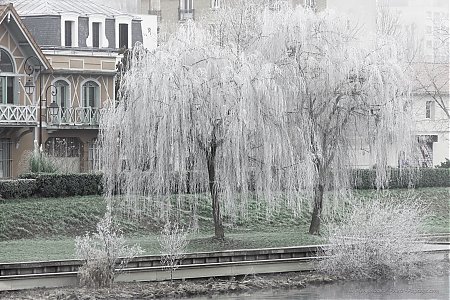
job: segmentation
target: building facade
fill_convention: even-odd
[[[207,16],[210,12],[223,6],[228,0],[141,0],[140,7],[142,15],[149,14],[158,16],[159,36],[160,41],[166,41],[171,34],[176,31],[179,25],[188,20],[198,20]],[[316,7],[319,11],[326,7],[326,0],[287,0],[294,5],[304,5]]]
[[[449,0],[367,0],[363,1],[353,0],[326,0],[326,8],[345,14],[358,29],[361,39],[372,39],[379,25],[382,10],[392,18],[395,32],[399,40],[404,42],[413,72],[412,96],[416,135],[418,143],[418,164],[423,167],[435,167],[450,157],[450,136],[449,63]],[[370,167],[370,158],[366,155],[359,155],[356,164],[361,167]],[[402,159],[394,156],[389,158],[390,165],[397,166]]]
[[[0,31],[2,35],[0,46],[1,55],[0,70],[0,178],[15,177],[28,170],[28,160],[32,151],[37,147],[41,148],[53,161],[61,172],[86,172],[92,169],[95,159],[95,146],[101,109],[115,100],[115,86],[116,64],[119,58],[118,49],[131,47],[135,42],[142,41],[142,31],[139,19],[131,15],[83,0],[77,2],[75,7],[71,1],[61,0],[18,0],[10,4],[1,6],[5,16],[2,20]],[[22,50],[31,48],[30,44],[36,48],[34,52]],[[19,29],[10,30],[13,25]],[[30,94],[30,85],[34,91]]]

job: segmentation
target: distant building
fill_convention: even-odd
[[[412,66],[415,68],[417,75],[413,92],[417,139],[419,143],[419,164],[423,167],[432,167],[438,165],[446,159],[450,158],[450,125],[449,110],[450,106],[449,85],[449,64],[448,63],[416,63]]]
[[[115,99],[115,79],[119,48],[129,48],[136,42],[142,42],[141,20],[129,14],[85,0],[70,1],[66,0],[7,0],[15,4],[1,5],[0,42],[1,59],[0,64],[0,178],[15,177],[27,169],[27,156],[34,148],[34,140],[38,143],[48,155],[53,156],[63,172],[86,172],[92,169],[95,159],[95,147],[101,108]],[[29,95],[26,90],[30,84],[35,86],[34,92]],[[27,74],[27,64],[32,67]]]
[[[141,5],[146,5],[145,1],[137,0],[91,0],[91,3],[102,4],[100,5],[108,6],[124,13],[133,15],[139,17],[141,20],[142,31],[143,37],[143,45],[148,49],[154,49],[157,47],[158,35],[158,16],[155,14],[150,14],[145,9],[144,13],[141,8]]]
[[[158,18],[159,37],[161,41],[167,40],[169,35],[176,31],[179,25],[188,20],[198,20],[206,16],[211,10],[219,9],[228,0],[141,0],[141,5],[140,7],[142,15],[148,14],[157,16]],[[300,4],[315,7],[319,10],[326,8],[326,0],[287,0],[296,5]]]
[[[344,1],[334,0],[327,0],[327,8],[347,15],[354,24],[358,27],[363,38],[372,38],[371,32],[375,32],[377,28],[377,17],[380,13],[378,5],[385,5],[392,16],[398,19],[395,30],[402,33],[406,39],[410,57],[414,60],[413,66],[416,76],[413,88],[413,107],[416,124],[416,132],[419,145],[419,164],[424,167],[433,167],[450,158],[450,125],[449,110],[450,106],[449,85],[449,0],[348,0]],[[363,167],[370,167],[367,155],[359,157],[357,164]],[[390,157],[390,164],[395,166],[400,158]]]

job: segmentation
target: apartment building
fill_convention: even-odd
[[[85,172],[91,170],[95,159],[95,146],[101,109],[115,98],[115,80],[118,49],[131,47],[136,41],[142,41],[142,31],[139,19],[129,14],[84,0],[78,0],[75,6],[72,0],[8,0],[14,4],[1,5],[0,46],[0,178],[16,177],[27,169],[27,159],[36,145],[55,159],[63,170],[69,172]]]

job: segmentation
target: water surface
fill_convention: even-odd
[[[373,281],[367,282],[337,282],[329,284],[311,285],[303,289],[259,291],[252,293],[248,293],[236,295],[225,295],[207,296],[187,298],[193,300],[220,299],[227,300],[240,300],[259,299],[276,300],[298,299],[302,300],[311,299],[399,299],[450,299],[449,290],[449,274],[445,275],[447,276],[423,278],[410,281],[403,280],[399,281],[391,281],[377,282]]]

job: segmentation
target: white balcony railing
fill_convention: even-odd
[[[37,110],[35,106],[28,106],[6,105],[0,105],[0,124],[36,124],[37,120]]]
[[[98,126],[100,117],[101,108],[85,107],[75,107],[71,108],[59,108],[57,116],[52,116],[48,110],[47,113],[47,119],[49,125],[77,125],[94,126]]]

